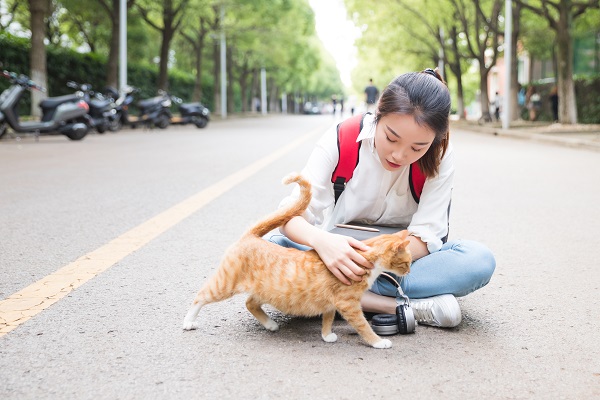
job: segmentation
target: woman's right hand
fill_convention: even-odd
[[[351,237],[331,233],[321,230],[319,236],[312,247],[313,247],[329,270],[343,283],[347,285],[351,285],[353,281],[361,281],[363,276],[366,272],[363,268],[373,268],[373,265],[359,253],[355,250],[368,251],[369,247],[362,242]]]

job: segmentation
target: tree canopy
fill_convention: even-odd
[[[487,114],[490,101],[488,94],[488,77],[497,60],[509,49],[515,54],[526,51],[532,59],[555,59],[555,71],[560,97],[560,121],[567,123],[577,123],[573,76],[573,41],[582,30],[587,31],[590,38],[600,34],[598,23],[600,5],[598,0],[577,1],[553,0],[513,0],[512,16],[515,36],[512,41],[512,49],[504,48],[505,1],[501,0],[377,0],[345,0],[346,5],[356,25],[360,27],[363,34],[357,44],[359,51],[359,65],[352,76],[357,92],[370,76],[382,86],[399,73],[418,70],[443,63],[445,67],[444,75],[449,82],[456,103],[461,108],[464,101],[478,92],[482,113]],[[516,103],[518,86],[515,81],[508,96]],[[478,75],[477,87],[471,87],[473,74]],[[513,62],[512,75],[517,77],[517,63]],[[463,91],[464,83],[470,87]]]
[[[316,36],[314,13],[306,0],[169,0],[158,2],[147,0],[128,0],[127,26],[128,30],[127,61],[158,70],[156,89],[169,89],[169,73],[188,74],[195,79],[195,87],[190,87],[189,97],[197,100],[205,97],[204,91],[218,96],[219,72],[220,34],[225,34],[227,49],[227,86],[231,111],[248,110],[251,98],[257,96],[260,69],[267,70],[270,103],[275,109],[282,93],[292,94],[292,99],[301,101],[306,98],[329,98],[332,93],[341,93],[344,89],[335,65]],[[93,52],[107,58],[107,83],[115,86],[118,51],[118,32],[119,0],[92,0],[83,2],[75,0],[51,0],[51,8],[45,16],[44,33],[47,43],[71,48],[81,52]],[[29,4],[23,0],[2,0],[0,10],[0,31],[33,32],[40,29],[29,24]]]

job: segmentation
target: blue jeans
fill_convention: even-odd
[[[428,255],[414,262],[411,266],[410,273],[403,277],[399,281],[404,292],[409,298],[422,298],[445,294],[452,294],[457,297],[464,296],[485,286],[490,280],[495,268],[495,259],[491,251],[485,246],[477,242],[468,240],[455,240],[446,242],[439,251]],[[373,293],[386,296],[395,297],[397,292],[395,287],[386,280],[379,277],[370,289]],[[265,238],[265,239],[285,247],[296,248],[302,250],[309,250],[310,248],[292,241],[282,234],[274,234]]]

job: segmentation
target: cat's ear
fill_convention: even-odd
[[[408,240],[397,240],[394,244],[394,251],[397,252],[403,250],[405,250],[410,243],[410,241]]]
[[[407,230],[403,230],[396,233],[396,234],[401,240],[405,240],[408,236],[408,232]]]

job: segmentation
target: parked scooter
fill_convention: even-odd
[[[179,111],[180,115],[176,115],[171,118],[171,124],[178,124],[183,125],[191,123],[195,124],[197,128],[205,128],[209,121],[210,110],[199,102],[191,103],[183,103],[182,99],[175,96],[171,96],[172,101],[179,105]]]
[[[89,123],[95,128],[97,132],[101,134],[106,132],[117,117],[116,106],[112,98],[105,98],[102,94],[94,92],[90,84],[79,84],[73,81],[66,82],[68,87],[78,90],[81,94],[82,98],[89,104]]]
[[[19,103],[25,91],[32,89],[45,91],[45,89],[31,80],[26,76],[3,70],[2,75],[11,82],[11,86],[0,95],[0,137],[4,134],[9,126],[17,133],[34,133],[37,137],[43,133],[56,133],[63,134],[72,140],[82,140],[90,130],[86,117],[89,107],[85,101],[76,95],[70,95],[44,99],[40,104],[43,113],[41,121],[20,121],[18,113]]]
[[[120,130],[124,124],[127,124],[128,110],[130,105],[132,105],[135,100],[134,93],[139,92],[139,89],[129,86],[125,87],[125,89],[120,92],[115,88],[109,86],[104,89],[104,96],[113,99],[115,106],[115,118],[111,120],[108,129],[114,132]]]
[[[129,125],[133,128],[142,125],[149,127],[157,127],[164,129],[169,126],[172,115],[170,109],[172,102],[170,97],[166,92],[160,91],[158,96],[151,98],[139,101],[135,104],[135,98],[134,94],[139,93],[140,90],[131,86],[127,86],[121,92],[119,98],[115,101],[117,113],[120,117],[121,124]],[[135,105],[139,110],[138,115],[132,115],[131,110]]]

